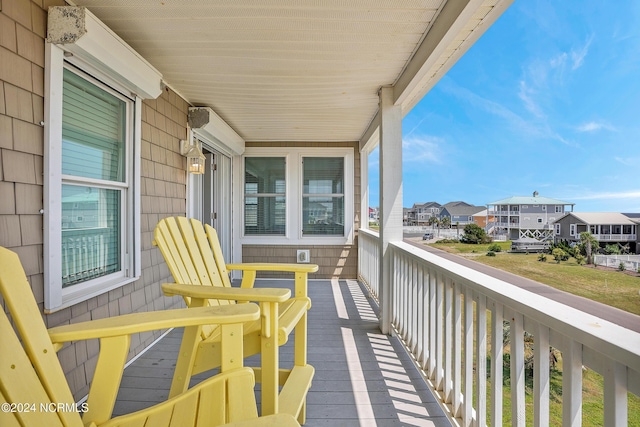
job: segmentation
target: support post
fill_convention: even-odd
[[[380,282],[381,286],[380,299],[380,307],[381,311],[380,326],[382,333],[389,334],[391,330],[392,308],[392,283],[393,277],[391,252],[389,248],[389,242],[401,241],[403,236],[402,177],[402,112],[401,107],[393,104],[393,87],[382,87],[379,94],[381,119],[380,126],[380,258]]]

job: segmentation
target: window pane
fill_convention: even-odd
[[[303,161],[303,235],[344,235],[344,157],[333,158],[313,157],[305,157]]]
[[[273,157],[247,157],[245,160],[245,194],[280,194],[284,196],[285,192],[285,159]]]
[[[247,197],[245,203],[245,234],[250,235],[285,235],[285,197],[263,196],[265,197]]]
[[[62,185],[62,262],[63,288],[68,286],[116,272],[121,270],[121,203],[122,191],[81,186]]]
[[[244,222],[246,235],[285,235],[286,215],[286,201],[285,197],[286,187],[285,158],[256,158],[246,157],[245,162],[245,197]]]
[[[62,173],[82,177],[123,182],[125,178],[125,160],[124,151],[126,139],[126,105],[124,101],[68,70],[64,68],[63,81],[62,148]]]
[[[303,194],[342,194],[344,191],[344,157],[334,158],[308,157],[303,159],[304,165],[304,181]]]
[[[344,197],[339,197],[303,197],[303,234],[328,235],[344,235]]]

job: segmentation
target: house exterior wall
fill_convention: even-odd
[[[496,220],[495,216],[491,215],[487,217],[486,215],[474,215],[473,218],[473,222],[482,228],[486,228],[489,223],[492,223],[496,221]]]
[[[310,262],[318,265],[319,269],[317,273],[310,274],[310,279],[342,278],[355,279],[357,276],[357,244],[341,246],[331,245],[309,245],[301,246],[279,245],[243,245],[243,262],[281,262],[296,263],[296,251],[299,249],[309,249],[310,253]],[[293,278],[293,274],[286,275],[274,273],[261,273],[260,277],[282,278],[281,277]]]
[[[520,205],[520,228],[527,229],[542,229],[548,227],[548,216],[547,205]],[[537,221],[542,218],[542,223]]]
[[[572,215],[568,215],[559,219],[554,222],[554,242],[565,241],[573,241],[577,239],[573,236],[570,236],[570,224],[577,222],[576,218],[571,216]],[[555,230],[556,224],[560,224],[560,233],[555,235]]]
[[[321,142],[312,144],[305,144],[304,147],[325,148],[330,152],[331,148],[352,148],[354,153],[354,219],[354,240],[352,245],[321,245],[321,237],[314,244],[294,245],[262,245],[242,244],[242,262],[273,262],[296,263],[296,249],[310,249],[310,262],[319,265],[319,271],[309,276],[313,279],[342,278],[356,279],[357,275],[357,239],[361,216],[360,195],[361,191],[360,186],[360,155],[357,142],[340,143],[328,142]],[[276,148],[291,147],[300,147],[300,144],[285,142],[267,142],[263,143],[247,142],[245,147],[272,147]],[[288,277],[275,273],[259,273],[259,277]]]
[[[44,304],[43,217],[40,211],[43,207],[43,167],[44,135],[41,123],[44,119],[44,52],[47,15],[45,9],[51,5],[63,5],[62,0],[58,2],[18,0],[0,2],[0,244],[18,253],[32,287],[36,300],[43,312]],[[152,246],[153,230],[159,219],[168,215],[185,215],[186,180],[185,159],[179,153],[179,140],[187,137],[187,103],[170,90],[165,90],[157,100],[144,101],[142,111],[141,179],[141,243],[142,275],[139,280],[51,314],[42,314],[47,327],[142,311],[160,310],[184,305],[180,298],[166,298],[161,294],[160,284],[171,280],[171,276],[158,250]],[[58,354],[74,396],[78,399],[86,395],[97,362],[98,342],[94,340],[66,345]],[[161,331],[132,336],[130,358],[138,353],[160,336]]]

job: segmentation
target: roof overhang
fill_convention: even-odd
[[[149,0],[74,0],[74,4],[86,7],[163,75],[164,82],[194,107],[208,107],[244,141],[286,141],[307,142],[330,141],[361,141],[361,149],[376,142],[378,123],[378,92],[381,87],[392,86],[395,104],[401,106],[404,114],[408,113],[510,4],[513,0],[402,0],[386,2],[328,0],[309,4],[293,0],[237,1],[233,2],[184,0],[172,2]]]

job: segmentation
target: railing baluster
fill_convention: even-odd
[[[437,306],[436,290],[437,274],[433,268],[429,273],[429,350],[428,371],[430,380],[435,380],[436,374],[436,360],[437,356],[436,347],[436,332],[437,324],[436,320],[437,314],[436,306]]]
[[[444,319],[444,279],[442,275],[438,273],[436,284],[436,341],[435,364],[435,369],[436,373],[435,380],[435,386],[437,390],[443,390],[443,357],[444,351],[443,347],[444,343],[443,335],[444,331],[444,327],[443,323]]]
[[[466,427],[470,426],[472,421],[473,389],[473,316],[473,302],[471,289],[464,287],[464,325],[464,365],[463,408],[463,426]]]
[[[419,279],[418,264],[417,260],[412,260],[412,291],[410,305],[411,309],[410,320],[411,324],[410,337],[410,348],[412,353],[415,354],[418,352],[417,336],[418,338],[418,319],[419,315],[418,306],[418,283]]]
[[[549,329],[537,322],[534,333],[534,413],[533,415],[534,427],[545,427],[549,425],[549,396],[550,378],[549,371],[550,365],[549,361],[550,357],[549,340]]]
[[[486,427],[486,379],[487,375],[486,356],[487,355],[486,298],[484,295],[479,295],[477,299],[476,310],[476,347],[477,351],[476,364],[476,426]]]
[[[454,346],[453,355],[453,387],[452,410],[454,417],[461,417],[461,405],[462,363],[462,307],[461,286],[459,283],[455,283],[454,287],[453,302],[453,329],[454,337],[453,342]]]
[[[612,360],[608,360],[605,367],[604,378],[604,426],[623,427],[627,426],[628,409],[627,394],[627,370],[625,366]]]
[[[495,301],[492,303],[493,309],[491,315],[491,335],[492,333],[491,345],[491,427],[502,427],[502,414],[503,396],[502,392],[503,380],[503,305]]]
[[[571,338],[568,338],[567,348],[562,352],[563,366],[562,387],[563,409],[563,427],[580,427],[582,419],[582,345]]]
[[[408,346],[410,337],[410,323],[411,303],[410,299],[411,289],[411,281],[412,279],[411,274],[412,270],[411,266],[412,260],[408,257],[403,257],[403,275],[404,279],[403,288],[403,297],[404,305],[402,308],[403,315],[402,319],[403,325],[403,338]]]
[[[429,368],[428,366],[430,355],[429,339],[430,335],[430,317],[431,313],[430,298],[430,272],[428,267],[424,267],[423,272],[423,284],[422,297],[423,315],[422,320],[423,324],[422,339],[421,337],[422,345],[422,355],[420,360],[422,369],[427,373],[427,377],[429,377]]]
[[[524,339],[523,316],[519,314],[514,313],[510,323],[510,370],[511,394],[512,426],[517,427],[525,427],[525,381],[524,358]]]
[[[453,344],[453,284],[451,279],[446,279],[445,287],[444,324],[444,380],[443,395],[445,403],[452,403],[452,375],[453,351],[455,351]]]

